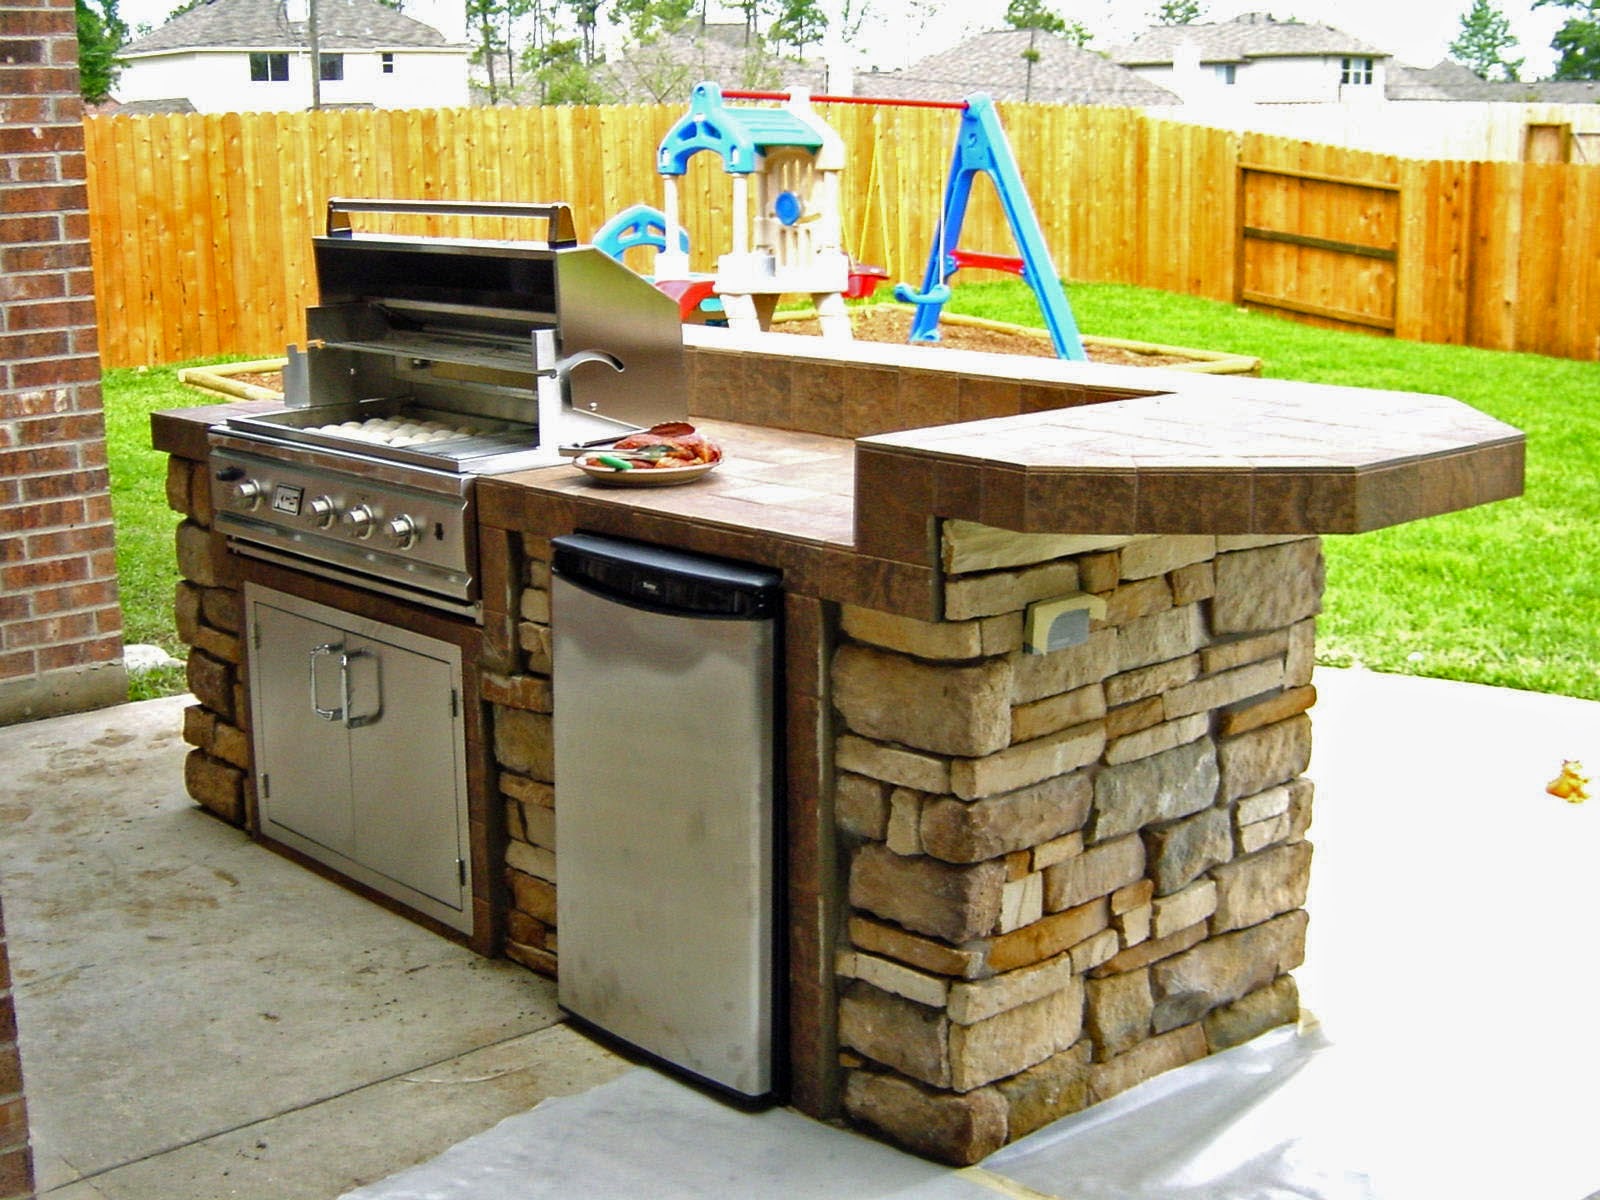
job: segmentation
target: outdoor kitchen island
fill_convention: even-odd
[[[558,970],[551,697],[549,622],[550,538],[582,530],[779,568],[783,575],[788,1101],[819,1118],[846,1117],[917,1153],[968,1164],[1049,1121],[1297,1017],[1293,970],[1305,954],[1313,643],[1322,579],[1319,533],[1359,532],[1520,494],[1523,440],[1517,431],[1446,398],[900,347],[686,331],[691,419],[725,449],[720,468],[688,487],[600,488],[566,465],[483,478],[477,491],[483,627],[466,694],[480,702],[482,764],[473,771],[474,861],[504,862],[503,883],[479,891],[509,956],[547,974]],[[247,822],[252,787],[235,730],[248,724],[246,687],[214,687],[239,566],[194,507],[209,409],[158,414],[155,443],[174,455],[173,504],[186,513],[179,616],[194,647],[190,671],[235,713],[225,720],[201,692],[191,730],[191,793],[232,785]],[[692,746],[655,747],[665,771],[703,770]],[[683,955],[695,955],[695,930],[681,930]]]

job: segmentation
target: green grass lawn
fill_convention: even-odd
[[[1523,430],[1528,438],[1526,494],[1521,498],[1375,532],[1327,538],[1328,584],[1319,631],[1319,660],[1334,665],[1362,664],[1378,670],[1426,675],[1600,699],[1600,668],[1596,661],[1596,617],[1600,612],[1600,363],[1428,344],[1325,330],[1207,300],[1118,285],[1073,285],[1068,296],[1082,332],[1260,356],[1267,377],[1334,384],[1437,393],[1453,397]],[[1030,291],[1021,283],[957,285],[949,310],[1037,326],[1043,324]]]
[[[1600,364],[1411,342],[1324,330],[1202,299],[1124,286],[1079,284],[1068,290],[1082,332],[1260,356],[1267,377],[1446,394],[1518,427],[1528,434],[1527,494],[1522,498],[1358,536],[1327,538],[1328,586],[1319,631],[1320,661],[1600,699],[1600,672],[1594,660],[1594,616],[1600,612]],[[210,401],[176,382],[175,368],[107,372],[105,387],[112,489],[127,640],[179,648],[172,626],[172,596],[177,577],[172,535],[178,518],[164,504],[165,458],[149,448],[149,412]],[[1019,283],[957,285],[949,309],[1024,324],[1043,325],[1031,292]]]
[[[175,533],[180,517],[167,506],[165,487],[168,457],[152,448],[149,416],[154,411],[216,402],[216,398],[178,383],[176,366],[141,370],[114,369],[104,373],[103,386],[111,496],[116,534],[116,556],[126,644],[158,644],[179,660],[186,652],[176,635],[173,611],[174,590],[179,579],[175,549]],[[139,699],[180,692],[186,687],[182,668],[165,668],[130,675],[130,698]]]

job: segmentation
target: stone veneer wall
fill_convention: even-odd
[[[165,494],[170,507],[184,517],[175,534],[180,580],[175,592],[175,613],[178,636],[190,648],[186,663],[187,683],[197,702],[185,709],[183,737],[193,747],[185,762],[185,783],[189,795],[208,810],[239,827],[247,821],[249,792],[252,787],[250,734],[244,727],[246,716],[242,659],[243,604],[237,581],[232,576],[226,553],[211,531],[213,517],[206,464],[174,455],[169,460]]]
[[[1312,785],[1300,775],[1309,760],[1314,624],[1323,578],[1318,539],[1029,537],[947,523],[944,622],[930,623],[847,605],[840,611],[832,670],[835,823],[849,873],[836,884],[849,903],[834,970],[846,1115],[917,1153],[967,1164],[1058,1117],[1297,1017],[1298,995],[1290,971],[1303,957]],[[515,571],[519,660],[515,673],[486,680],[507,830],[508,956],[548,976],[558,968],[547,541],[528,536]],[[1081,590],[1104,598],[1108,610],[1084,644],[1039,656],[1021,650],[1025,605]]]
[[[5,514],[0,539],[0,723],[116,704],[127,697],[109,496],[88,223],[74,5],[68,0],[2,0],[3,33],[0,37],[0,355],[0,506]]]
[[[917,1153],[968,1164],[1047,1122],[1297,1017],[1298,995],[1289,971],[1303,960],[1311,783],[1300,777],[1309,760],[1314,624],[1323,579],[1319,541],[1175,536],[1108,541],[1099,548],[1021,565],[1019,560],[1081,545],[1089,539],[999,537],[1000,558],[984,550],[964,565],[961,530],[946,526],[946,622],[934,625],[847,607],[831,685],[842,725],[836,745],[836,822],[849,851],[847,946],[837,956],[846,1114]],[[1108,609],[1083,644],[1038,656],[1021,650],[1025,604],[1081,590],[1103,597]]]
[[[506,848],[505,867],[508,907],[504,952],[507,956],[552,979],[557,972],[555,801],[553,747],[550,618],[550,546],[547,539],[521,538],[522,553],[514,565],[519,673],[508,676],[488,675],[483,682],[483,697],[493,703],[493,755],[498,768],[498,791],[505,805]]]

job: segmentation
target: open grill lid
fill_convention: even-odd
[[[285,392],[290,405],[339,404],[403,395],[430,406],[535,424],[540,378],[559,381],[566,425],[561,441],[581,440],[585,430],[645,426],[686,415],[687,393],[677,304],[639,276],[594,247],[577,243],[568,205],[332,199],[328,205],[328,233],[312,240],[321,303],[307,312],[309,347],[300,372],[292,361]],[[531,218],[547,222],[544,242],[359,234],[351,228],[351,214],[380,212],[440,217]]]

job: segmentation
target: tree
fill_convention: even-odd
[[[752,90],[773,90],[782,83],[782,73],[777,59],[764,51],[758,41],[757,45],[747,51],[739,67],[739,87]]]
[[[76,17],[81,95],[85,101],[93,103],[105,100],[115,85],[122,64],[118,55],[128,36],[128,28],[118,15],[117,0],[76,0]]]
[[[619,81],[627,101],[642,99],[653,104],[686,104],[693,86],[703,77],[703,73],[693,64],[682,61],[672,46],[659,38],[630,45],[622,56],[626,66],[626,76]]]
[[[1198,21],[1204,13],[1199,0],[1162,0],[1157,10],[1152,15],[1158,25],[1169,26],[1187,25]]]
[[[1015,29],[1033,29],[1056,34],[1066,33],[1067,23],[1063,18],[1047,6],[1043,0],[1009,0],[1005,15],[1006,24]]]
[[[837,19],[833,23],[842,44],[849,45],[855,44],[859,39],[866,21],[872,16],[873,0],[839,0]]]
[[[805,46],[821,42],[828,25],[828,19],[815,0],[780,0],[780,6],[770,32],[771,39],[777,44],[788,44],[797,57],[803,57]]]
[[[1448,53],[1457,61],[1467,66],[1484,79],[1493,78],[1497,72],[1504,81],[1517,82],[1524,58],[1508,59],[1505,54],[1518,44],[1518,40],[1510,31],[1509,19],[1488,0],[1473,0],[1470,9],[1460,17],[1460,33],[1448,48]]]
[[[570,5],[580,35],[581,61],[584,66],[592,65],[596,56],[596,42],[595,37],[599,0],[570,0]]]
[[[745,19],[745,43],[747,47],[754,45],[759,46],[760,36],[758,24],[759,18],[770,5],[770,0],[735,0],[730,6],[741,12]]]
[[[1043,0],[1010,0],[1004,17],[1012,29],[1028,29],[1057,35],[1080,47],[1087,46],[1094,36],[1080,21],[1066,19],[1047,6]],[[1030,41],[1030,48],[1022,55],[1031,62],[1037,60],[1037,54]]]
[[[625,24],[630,40],[642,44],[651,44],[664,35],[675,33],[683,27],[694,11],[698,0],[614,0],[610,7],[609,18],[613,24]]]
[[[1533,7],[1555,7],[1579,14],[1568,18],[1552,39],[1551,45],[1560,55],[1552,78],[1559,80],[1600,80],[1600,0],[1534,0]]]
[[[530,48],[524,55],[524,66],[532,72],[538,82],[541,104],[594,104],[606,102],[612,98],[600,80],[591,62],[584,59],[587,52],[581,38],[549,39],[542,46]]]
[[[519,70],[528,64],[530,50],[537,54],[551,38],[556,23],[553,0],[464,0],[468,42],[472,45],[470,62],[483,68],[488,79],[484,89],[491,104],[516,97]]]
[[[542,43],[544,35],[544,15],[541,0],[497,0],[498,16],[501,26],[501,38],[504,48],[505,82],[504,89],[507,94],[514,93],[516,86],[516,70],[522,54],[517,49],[520,32],[531,14],[534,45]]]
[[[502,6],[495,0],[465,0],[466,25],[469,37],[473,44],[470,61],[486,69],[488,98],[490,105],[501,100],[504,88],[496,75],[497,60],[503,59],[507,51],[507,44],[501,24]]]

